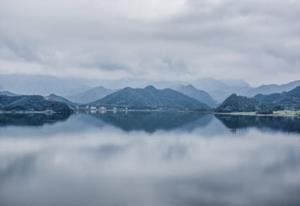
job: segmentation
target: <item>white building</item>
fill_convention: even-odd
[[[93,106],[91,106],[90,109],[90,111],[97,111],[97,108]]]

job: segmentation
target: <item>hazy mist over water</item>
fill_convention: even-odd
[[[0,205],[27,206],[41,205],[45,206],[62,205],[155,205],[159,206],[184,205],[300,205],[300,144],[298,119],[292,122],[285,118],[218,117],[208,114],[186,113],[159,113],[100,114],[95,115],[79,114],[73,115],[66,119],[51,123],[47,121],[40,125],[31,125],[13,122],[8,117],[6,124],[0,122]]]

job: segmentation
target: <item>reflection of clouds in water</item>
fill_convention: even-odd
[[[108,127],[97,132],[86,131],[77,135],[55,134],[49,138],[31,138],[30,135],[15,139],[8,136],[0,138],[0,182],[6,183],[0,186],[0,201],[6,205],[71,205],[135,205],[261,205],[272,205],[276,203],[299,203],[300,199],[295,194],[300,191],[300,144],[296,135],[271,134],[253,130],[242,133],[231,134],[229,133],[211,138],[209,134],[200,136],[197,131],[186,133],[166,132],[162,131],[151,134],[144,132],[135,132],[127,133]],[[14,198],[14,194],[18,194],[18,198]]]
[[[128,164],[141,164],[156,170],[162,170],[164,167],[156,167],[157,163],[168,168],[172,165],[181,171],[185,171],[184,167],[177,167],[179,163],[182,165],[186,164],[190,168],[203,170],[205,168],[215,167],[219,167],[223,168],[227,166],[231,167],[242,163],[239,161],[252,160],[257,157],[258,162],[265,166],[269,163],[273,163],[274,158],[278,160],[286,155],[296,155],[299,150],[299,141],[295,138],[290,138],[285,135],[263,134],[253,129],[239,138],[228,135],[221,138],[214,137],[214,138],[205,137],[199,138],[198,134],[173,134],[161,132],[153,135],[149,135],[143,132],[130,133],[130,134],[107,130],[100,133],[88,133],[80,135],[76,137],[72,136],[57,135],[50,138],[40,139],[25,137],[21,139],[1,138],[0,143],[1,156],[5,158],[8,156],[21,156],[25,154],[35,154],[39,157],[54,158],[61,158],[73,163],[78,164],[82,160],[83,162],[106,161],[114,163],[120,160],[119,169],[121,169],[122,162],[127,162],[123,169],[127,168]],[[206,163],[204,168],[199,165],[189,164],[194,162],[201,162]],[[143,172],[143,168],[137,166],[137,168]],[[76,161],[72,160],[76,155]],[[297,155],[293,159],[297,161]]]

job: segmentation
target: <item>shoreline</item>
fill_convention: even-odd
[[[87,111],[79,110],[75,110],[75,113],[89,113],[93,114],[97,113],[101,114],[108,113],[139,113],[137,112],[146,113],[156,112],[167,113],[173,112],[176,113],[206,113],[213,114],[213,111],[204,111],[186,110],[157,110],[141,109],[137,109],[119,110],[113,110],[109,109],[104,111],[94,110]]]
[[[0,114],[45,114],[50,115],[58,113],[51,110],[52,111],[47,110],[49,111],[0,111]]]
[[[266,117],[285,117],[300,118],[300,111],[297,111],[285,110],[283,111],[275,111],[271,114],[258,114],[255,112],[234,112],[228,113],[214,112],[215,115],[220,115],[237,116],[249,116]]]
[[[273,114],[258,114],[255,112],[236,112],[226,113],[222,112],[204,111],[182,110],[158,110],[140,109],[142,110],[136,109],[130,109],[126,111],[125,110],[121,110],[113,111],[115,110],[97,111],[84,111],[76,110],[73,112],[78,113],[95,114],[116,113],[114,114],[123,113],[139,113],[137,112],[146,113],[156,112],[167,113],[171,112],[178,113],[190,113],[209,114],[215,115],[232,116],[247,116],[268,117],[285,117],[296,118],[300,118],[300,111],[294,111],[288,110],[280,111],[276,111],[275,110]],[[1,111],[0,109],[0,114],[41,114],[52,115],[58,113],[50,110],[46,111]]]

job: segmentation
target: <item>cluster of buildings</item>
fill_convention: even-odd
[[[99,106],[99,107],[88,105],[84,106],[77,106],[77,111],[89,112],[90,113],[95,113],[99,112],[100,113],[104,113],[108,111],[113,111],[111,112],[117,113],[118,111],[127,112],[128,112],[128,108],[127,107],[125,108],[118,108],[116,107],[108,108],[104,106]]]

